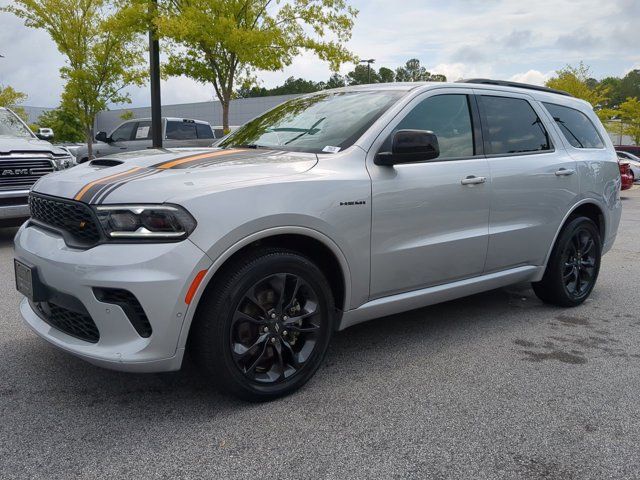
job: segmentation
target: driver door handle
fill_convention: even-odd
[[[555,172],[555,175],[558,176],[569,176],[574,174],[575,172],[575,170],[571,169],[561,168]]]
[[[464,185],[471,185],[482,184],[486,182],[486,177],[480,177],[473,175],[469,175],[461,180],[461,184]]]

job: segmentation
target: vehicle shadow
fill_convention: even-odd
[[[43,402],[45,410],[54,404],[58,408],[72,408],[74,415],[100,416],[106,423],[111,415],[128,415],[162,416],[169,412],[179,411],[180,415],[198,418],[210,418],[213,410],[218,414],[239,409],[252,409],[256,406],[219,394],[209,380],[202,375],[188,355],[180,372],[159,374],[136,374],[111,371],[96,367],[54,348],[32,335],[12,343],[12,351],[0,371],[6,368],[11,380],[0,389],[0,401]],[[389,363],[388,351],[397,351],[427,359],[430,351],[437,351],[442,342],[463,336],[474,335],[478,328],[501,329],[514,328],[513,308],[546,308],[534,298],[528,284],[479,294],[474,296],[368,322],[335,334],[326,359],[316,376],[305,388],[289,397],[271,402],[269,410],[282,402],[301,405],[329,398],[335,389],[347,389],[354,379],[368,376],[367,365],[375,364],[378,369],[394,374],[399,366]],[[38,386],[34,397],[34,385]]]

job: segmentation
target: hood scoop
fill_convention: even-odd
[[[91,161],[89,165],[93,167],[97,167],[104,168],[112,167],[120,165],[125,162],[119,160],[113,159],[103,158],[99,158],[101,159],[96,159]]]

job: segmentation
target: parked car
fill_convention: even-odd
[[[515,83],[476,80],[463,83],[380,84],[328,90],[292,99],[239,128],[215,149],[164,149],[110,156],[46,177],[35,186],[31,195],[33,218],[19,230],[15,240],[17,286],[26,297],[20,307],[25,322],[47,341],[94,364],[121,370],[154,372],[180,369],[187,348],[222,390],[253,401],[267,400],[292,392],[310,379],[322,363],[333,332],[368,320],[520,282],[531,282],[539,299],[561,307],[575,307],[588,298],[596,283],[602,255],[612,247],[621,217],[620,178],[614,145],[588,103],[558,91]]]
[[[223,126],[212,126],[216,139],[220,139],[225,136],[224,130]],[[233,125],[235,126],[229,126],[229,132],[227,133],[231,133],[241,127]]]
[[[0,107],[0,227],[11,226],[22,223],[29,215],[28,196],[29,190],[33,184],[43,176],[53,171],[63,169],[73,165],[73,159],[66,150],[53,146],[48,142],[38,139],[25,123],[9,109]]]
[[[36,135],[39,139],[46,140],[50,141],[49,140],[53,139],[54,135],[53,129],[49,128],[39,128],[37,132],[36,131]]]
[[[633,173],[628,162],[619,160],[619,168],[621,179],[621,190],[627,190],[633,187],[634,179]]]
[[[618,158],[629,165],[630,171],[633,178],[633,181],[640,180],[640,158],[630,153],[622,151],[617,151]]]
[[[616,151],[621,152],[626,152],[631,153],[637,156],[640,156],[640,146],[634,145],[619,145],[615,146]]]
[[[135,151],[150,148],[152,144],[151,118],[129,120],[121,124],[109,135],[105,132],[99,132],[96,136],[96,141],[93,145],[93,154],[95,158],[127,151]],[[162,119],[163,137],[163,146],[170,148],[175,147],[206,147],[211,145],[216,137],[208,122],[197,120],[167,117]],[[88,149],[85,145],[76,149],[76,157],[79,164],[88,161]]]

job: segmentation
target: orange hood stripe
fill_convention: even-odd
[[[221,150],[208,153],[191,155],[162,163],[148,167],[135,167],[120,173],[108,176],[91,182],[86,185],[75,195],[74,199],[81,201],[93,188],[97,186],[105,189],[105,185],[112,184],[116,181],[121,182],[129,177],[133,176],[145,168],[162,170],[169,169],[185,164],[216,157],[228,155],[245,151],[245,149],[231,149],[227,150]]]
[[[78,192],[74,198],[76,200],[81,200],[90,188],[96,185],[100,185],[110,181],[114,179],[120,178],[127,175],[130,175],[141,170],[144,167],[135,167],[126,171],[105,177],[91,182],[86,185]]]
[[[211,153],[207,153],[194,155],[170,161],[156,165],[155,168],[162,169],[169,169],[182,164],[193,162],[199,160],[212,158],[231,154],[236,153],[243,151],[243,149],[231,149],[227,150],[222,150]]]

